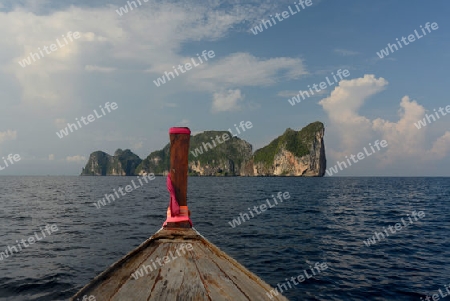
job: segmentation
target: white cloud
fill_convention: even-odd
[[[361,142],[366,142],[371,139],[367,137],[367,133],[371,131],[371,121],[365,117],[358,114],[359,109],[367,98],[385,89],[388,82],[382,78],[376,79],[374,75],[365,75],[364,77],[350,80],[344,80],[340,81],[338,86],[332,91],[330,96],[321,100],[319,103],[327,113],[333,126],[333,130],[341,137],[341,147],[344,152],[354,151],[361,146]]]
[[[86,71],[91,72],[95,72],[108,73],[112,72],[116,70],[116,68],[110,67],[102,67],[94,65],[86,65],[85,68]]]
[[[17,137],[17,131],[7,130],[8,131],[0,132],[0,143],[2,143],[9,140],[15,140]]]
[[[426,144],[425,137],[426,131],[420,131],[414,126],[414,122],[421,118],[425,112],[425,109],[415,101],[410,100],[409,96],[404,96],[400,103],[400,108],[398,112],[399,118],[398,122],[393,122],[378,118],[372,121],[373,130],[382,135],[383,138],[388,141],[389,145],[384,156],[384,162],[389,163],[399,158],[410,157],[419,157],[425,155]]]
[[[273,85],[282,80],[291,79],[296,79],[303,75],[308,74],[301,59],[282,57],[266,59],[260,59],[248,53],[235,53],[216,62],[210,63],[209,67],[201,70],[192,74],[192,84],[200,80],[203,84],[208,83],[210,88],[215,89],[219,87],[233,88],[247,86],[266,86]]]
[[[436,159],[441,159],[443,158],[449,153],[450,149],[450,132],[446,131],[444,135],[438,138],[434,143],[432,147],[429,151],[430,156],[431,156]]]
[[[94,26],[92,13],[78,8],[72,7],[65,11],[55,12],[49,15],[32,13],[19,8],[7,13],[0,12],[0,25],[3,29],[4,38],[0,45],[4,49],[3,53],[4,59],[9,59],[9,63],[4,66],[3,71],[12,74],[16,79],[21,88],[22,103],[25,108],[40,108],[45,111],[48,105],[56,109],[67,108],[67,104],[75,100],[74,85],[67,76],[57,76],[63,74],[69,74],[77,71],[79,55],[85,51],[85,34],[82,28]],[[31,64],[23,68],[18,62],[28,58],[32,52],[39,55],[42,51],[40,58],[35,61],[30,60]],[[65,43],[63,35],[78,30],[82,38]],[[49,53],[45,51],[45,47],[49,48],[54,43],[58,49]],[[94,14],[100,12],[93,8]],[[84,22],[83,17],[88,17]],[[58,45],[58,40],[62,46]]]
[[[243,108],[240,104],[243,99],[240,88],[252,86],[269,86],[274,85],[281,81],[295,79],[308,73],[301,59],[282,57],[266,59],[258,58],[248,53],[234,53],[220,60],[209,63],[207,67],[195,71],[189,74],[188,80],[189,86],[205,91],[209,91],[213,93],[213,99],[212,110],[214,113],[227,111],[235,111]],[[249,103],[249,107],[254,106]],[[228,92],[224,92],[227,88]]]
[[[78,155],[74,156],[68,156],[66,157],[66,161],[71,162],[79,163],[84,162],[86,161],[86,157]]]
[[[336,136],[339,140],[339,149],[333,148],[326,150],[335,160],[342,159],[346,155],[355,154],[374,141],[383,139],[388,142],[388,147],[378,154],[382,164],[387,165],[403,159],[411,159],[418,163],[445,157],[450,150],[450,131],[446,133],[430,145],[427,141],[426,133],[430,127],[418,130],[413,124],[423,117],[425,110],[420,104],[406,96],[401,99],[400,106],[398,113],[399,119],[395,123],[381,118],[377,118],[372,120],[357,113],[361,107],[369,97],[384,90],[388,83],[384,78],[377,78],[373,75],[366,75],[362,78],[340,81],[339,86],[334,89],[329,97],[322,99],[319,103],[328,115],[330,122],[328,129],[332,137]]]
[[[253,1],[255,5],[234,2],[223,5],[222,1],[192,2],[180,3],[151,0],[140,7],[119,18],[115,12],[118,7],[81,7],[71,6],[61,11],[56,11],[45,14],[34,11],[40,11],[39,2],[34,2],[35,6],[22,7],[15,3],[16,8],[8,12],[0,12],[0,23],[3,38],[0,42],[2,60],[9,62],[3,70],[16,78],[21,89],[23,109],[39,109],[44,112],[49,106],[54,110],[70,110],[80,99],[77,94],[77,82],[82,80],[83,70],[94,72],[120,72],[124,65],[124,61],[159,75],[174,65],[197,55],[193,53],[187,57],[179,54],[185,42],[206,41],[214,41],[224,37],[231,31],[244,31],[248,29],[245,23],[254,21],[276,10],[282,3],[260,3]],[[281,80],[295,78],[305,73],[302,63],[299,59],[284,58],[259,59],[247,54],[240,53],[222,59],[220,63],[211,65],[212,69],[200,65],[185,78],[193,77],[197,87],[202,86],[212,93],[217,92],[219,88],[236,88],[241,85],[246,86],[269,85]],[[65,46],[24,68],[20,67],[18,61],[41,49],[54,43],[69,31],[78,31],[82,36]],[[205,70],[195,75],[196,71]]]
[[[236,111],[241,109],[239,102],[243,100],[243,95],[242,97],[241,92],[238,88],[238,90],[229,90],[225,92],[219,93],[214,93],[213,98],[212,111],[213,113],[229,111]]]

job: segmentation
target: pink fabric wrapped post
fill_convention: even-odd
[[[167,216],[166,220],[163,225],[163,227],[167,225],[168,222],[177,222],[188,221],[192,228],[192,222],[189,216],[189,211],[187,206],[179,206],[179,204],[177,200],[176,199],[175,191],[170,177],[170,173],[168,174],[166,184],[167,182],[167,188],[170,194],[170,199],[169,206],[167,212]]]

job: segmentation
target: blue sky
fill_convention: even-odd
[[[389,176],[450,176],[450,116],[445,116],[418,130],[413,124],[436,109],[450,105],[450,100],[445,91],[448,86],[450,4],[443,1],[424,2],[415,0],[404,3],[388,1],[348,1],[312,0],[312,5],[256,35],[249,30],[270,16],[295,6],[293,1],[221,1],[149,1],[121,16],[115,11],[127,1],[100,1],[78,2],[48,1],[3,1],[0,5],[0,24],[3,34],[0,40],[0,155],[19,154],[23,160],[0,171],[0,175],[78,175],[92,151],[103,150],[111,154],[118,148],[129,148],[144,159],[152,150],[161,149],[168,141],[168,129],[172,126],[189,126],[194,133],[210,130],[225,130],[242,121],[251,121],[254,127],[239,136],[259,148],[283,133],[286,128],[299,129],[316,120],[322,121],[326,127],[325,142],[328,166],[332,166],[347,155],[356,154],[378,139],[388,141],[388,147],[340,172],[339,175],[358,176],[382,175]],[[339,69],[348,69],[351,75],[343,81],[293,106],[287,101],[301,90],[307,90],[308,85],[319,84]],[[174,66],[188,62],[204,50],[214,50],[215,57],[159,87],[152,82]],[[60,139],[55,133],[77,118],[85,117],[107,102],[117,102],[118,109]],[[436,22],[439,28],[382,59],[375,54],[397,39],[412,34],[428,22]],[[49,46],[68,31],[79,32],[81,37],[23,68],[18,63],[40,47]]]

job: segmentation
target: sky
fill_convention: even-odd
[[[446,90],[450,85],[448,71],[450,56],[450,3],[445,1],[387,1],[351,0],[347,1],[315,0],[301,4],[293,1],[234,1],[230,0],[182,1],[138,0],[131,10],[126,1],[76,1],[54,0],[18,1],[2,0],[0,4],[0,157],[18,154],[21,160],[6,163],[0,159],[0,175],[78,175],[92,152],[99,150],[112,154],[117,148],[130,149],[142,158],[169,143],[168,128],[175,126],[188,126],[194,134],[207,130],[226,130],[243,121],[250,121],[254,126],[237,136],[252,144],[255,150],[265,145],[289,128],[297,130],[316,120],[325,123],[325,145],[328,167],[370,148],[368,143],[385,140],[388,145],[342,170],[335,176],[450,176],[450,117],[437,111],[450,105]],[[174,72],[173,67],[195,61],[159,87],[155,82],[167,72]],[[317,89],[298,103],[291,99],[314,85]],[[85,124],[61,136],[68,123],[80,122],[83,116]],[[424,119],[426,114],[436,114],[426,125],[418,128],[418,121]],[[267,26],[255,34],[263,19]],[[346,77],[332,77],[346,70]],[[32,58],[29,53],[43,53]],[[273,17],[272,27],[266,22]],[[128,12],[119,9],[126,5]]]

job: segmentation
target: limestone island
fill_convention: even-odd
[[[252,145],[246,141],[237,137],[233,137],[229,131],[206,131],[191,137],[189,159],[189,176],[292,176],[321,177],[325,175],[326,163],[324,140],[324,124],[318,121],[310,124],[298,131],[288,128],[284,133],[262,148],[252,152]],[[161,150],[154,151],[143,160],[129,150],[118,149],[113,156],[101,151],[97,151],[91,154],[87,163],[80,176],[135,176],[153,173],[157,175],[168,175],[170,160],[170,142]]]

